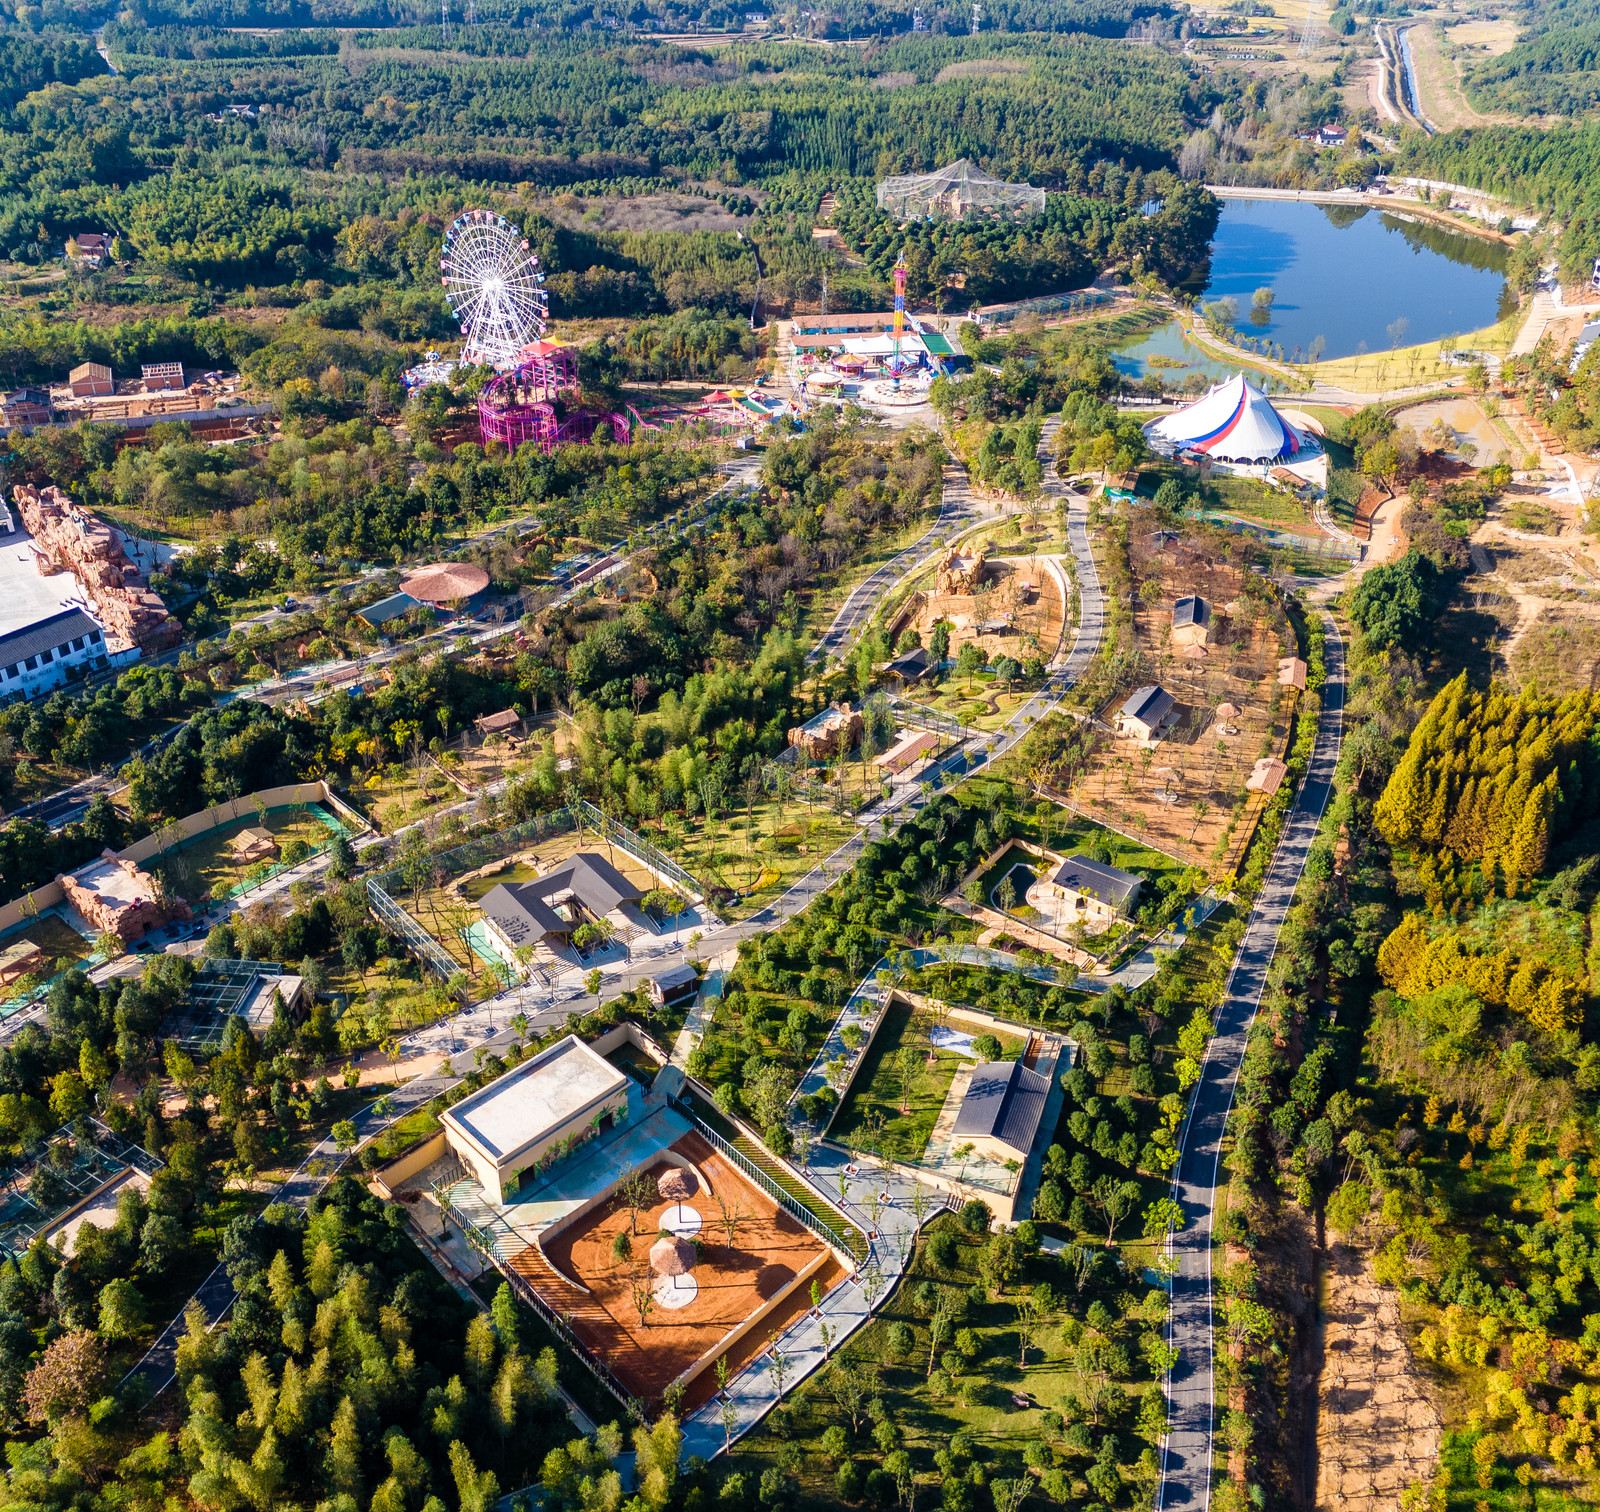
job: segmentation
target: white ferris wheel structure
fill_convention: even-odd
[[[454,219],[446,235],[440,261],[441,283],[463,335],[462,361],[486,364],[503,372],[515,366],[521,351],[544,335],[548,318],[548,303],[541,264],[518,228],[495,212],[475,208]]]

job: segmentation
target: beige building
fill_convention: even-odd
[[[69,373],[68,386],[72,395],[77,398],[106,397],[115,394],[115,385],[111,368],[103,364],[86,362],[73,368]]]
[[[1173,606],[1171,638],[1175,647],[1205,646],[1209,644],[1212,622],[1212,607],[1205,599],[1197,595],[1190,595],[1177,599]]]
[[[1105,928],[1126,918],[1131,912],[1143,884],[1139,876],[1084,856],[1068,856],[1042,882],[1067,913],[1067,922],[1081,923],[1091,928]]]
[[[525,1178],[553,1162],[577,1142],[607,1126],[626,1113],[629,1078],[575,1036],[570,1035],[446,1110],[440,1117],[448,1146],[474,1176],[490,1201],[500,1206],[513,1197]]]
[[[1117,715],[1117,733],[1148,745],[1154,743],[1176,715],[1176,704],[1171,694],[1158,685],[1145,685],[1135,690],[1123,703]]]

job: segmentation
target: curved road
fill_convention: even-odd
[[[1174,1174],[1174,1195],[1185,1215],[1186,1225],[1169,1243],[1176,1266],[1167,1337],[1180,1356],[1168,1383],[1169,1413],[1157,1510],[1209,1508],[1216,1414],[1214,1384],[1213,1227],[1224,1135],[1251,1026],[1264,991],[1278,940],[1330,795],[1342,740],[1345,687],[1344,646],[1332,618],[1324,611],[1326,677],[1315,743],[1303,785],[1288,816],[1235,959],[1180,1140],[1180,1158]]]

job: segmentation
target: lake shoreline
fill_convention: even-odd
[[[1440,209],[1410,196],[1325,190],[1298,190],[1267,187],[1208,185],[1207,190],[1220,200],[1315,204],[1333,207],[1355,207],[1378,210],[1401,219],[1416,220],[1510,247],[1515,245],[1518,233],[1503,233],[1474,216],[1460,217],[1454,212]]]

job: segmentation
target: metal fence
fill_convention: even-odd
[[[437,884],[501,859],[525,845],[553,835],[588,828],[693,895],[704,895],[701,885],[689,872],[644,838],[581,797],[572,804],[550,811],[513,827],[453,847],[428,860],[429,881]],[[392,895],[405,883],[405,863],[368,877],[365,884],[369,905],[379,921],[396,933],[427,967],[446,980],[464,968]],[[528,980],[548,983],[549,974],[541,969],[528,972]]]
[[[513,1269],[508,1260],[502,1264],[494,1236],[449,1199],[447,1192],[437,1192],[437,1196],[461,1230],[469,1245],[485,1257],[506,1280],[516,1294],[530,1306],[558,1337],[632,1416],[642,1416],[637,1401],[600,1357],[578,1337],[566,1320],[540,1296],[528,1280]],[[507,1233],[514,1233],[506,1224]]]
[[[691,1121],[697,1132],[785,1211],[809,1228],[831,1247],[847,1255],[855,1255],[859,1248],[807,1206],[782,1187],[772,1176],[704,1122],[691,1104],[675,1096],[671,1101],[674,1109]]]
[[[459,964],[384,888],[382,878],[368,877],[365,885],[369,905],[380,923],[397,934],[428,968],[447,981],[461,969]]]

